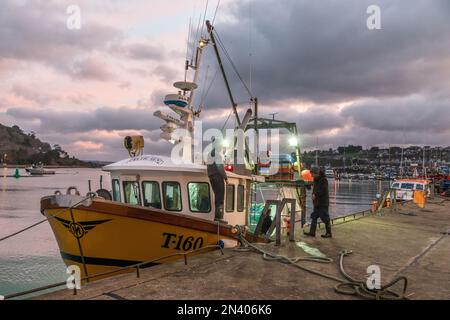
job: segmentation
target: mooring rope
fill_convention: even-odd
[[[81,200],[70,207],[66,208],[63,209],[54,214],[49,217],[38,222],[18,231],[4,237],[0,238],[0,242],[1,242],[15,236],[35,227],[45,222],[50,220],[63,213],[71,209],[72,209],[81,204],[85,201],[92,198],[96,194],[92,193],[88,193],[88,196],[87,196]]]
[[[326,257],[319,257],[315,256],[291,258],[266,251],[259,247],[251,243],[244,238],[239,227],[237,227],[239,232],[236,237],[238,238],[241,244],[241,247],[235,248],[234,251],[249,251],[254,250],[263,255],[263,259],[270,261],[280,261],[278,262],[289,264],[295,267],[318,276],[339,282],[334,288],[337,293],[349,295],[355,295],[365,299],[380,300],[406,300],[406,291],[408,282],[406,277],[402,276],[397,276],[387,284],[377,289],[372,289],[368,288],[366,282],[361,280],[355,280],[345,272],[343,262],[344,258],[353,252],[350,250],[341,250],[339,256],[339,269],[341,274],[345,279],[340,278],[297,264],[301,261],[306,261],[322,263],[329,263],[333,262],[333,259]],[[391,291],[390,288],[400,281],[403,281],[403,289],[401,294]]]

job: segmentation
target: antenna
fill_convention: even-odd
[[[267,114],[272,116],[272,120],[275,120],[275,115],[276,115],[279,113],[277,112],[273,113],[268,113],[270,114]]]
[[[318,167],[318,137],[316,137],[316,148],[315,163],[316,167]]]
[[[253,37],[252,33],[253,21],[252,2],[250,2],[249,5],[250,14],[249,21],[249,88],[252,93],[252,75],[253,71],[252,56],[252,44]]]

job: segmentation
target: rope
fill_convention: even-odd
[[[324,278],[339,282],[334,288],[335,292],[348,295],[355,295],[365,299],[378,300],[406,300],[407,278],[403,276],[396,277],[387,284],[378,289],[369,289],[365,281],[355,280],[345,272],[343,262],[344,258],[353,252],[349,250],[343,250],[340,252],[339,265],[339,269],[341,274],[345,279],[340,278],[308,268],[298,264],[298,262],[307,261],[321,263],[331,263],[333,260],[327,257],[320,257],[314,256],[294,258],[289,258],[285,256],[276,254],[266,251],[247,241],[242,235],[241,229],[238,227],[239,232],[237,237],[241,243],[241,247],[235,248],[234,251],[243,252],[254,250],[263,255],[263,259],[269,261],[277,261],[282,263],[289,264],[297,268]],[[402,280],[403,282],[403,289],[401,294],[391,291],[390,288]]]
[[[89,196],[86,197],[72,206],[61,210],[56,213],[48,218],[47,218],[27,227],[11,234],[4,237],[0,238],[0,242],[1,242],[26,231],[47,221],[54,218],[59,215],[66,211],[76,207],[85,201],[93,197],[93,193],[89,193]]]
[[[233,61],[227,50],[220,37],[215,28],[214,30],[217,40],[217,42],[225,54],[226,58],[227,58],[236,74],[246,90],[250,97],[254,97],[252,93],[243,79]]]
[[[203,105],[204,102],[207,97],[214,82],[218,74],[219,70],[220,69],[216,69],[216,71],[206,91],[204,95],[203,93],[201,100],[200,105]],[[207,80],[208,79],[205,79],[205,85]]]
[[[204,15],[202,25],[200,34],[202,38],[203,37],[203,33],[206,17],[207,12],[209,3],[209,0],[207,0],[206,3]]]
[[[216,17],[218,9],[219,9],[220,3],[221,0],[218,0],[218,1],[215,11],[212,22],[212,24],[213,26],[216,18]]]
[[[221,129],[221,132],[223,132],[233,112],[233,110],[231,110],[227,118],[227,119]]]

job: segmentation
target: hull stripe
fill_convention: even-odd
[[[92,265],[114,266],[117,267],[124,267],[140,263],[142,262],[140,261],[123,260],[117,259],[113,259],[93,257],[84,257],[85,264]],[[60,251],[60,253],[63,259],[72,261],[82,263],[82,259],[81,256],[75,255]],[[140,267],[145,268],[157,265],[160,263],[147,263]]]

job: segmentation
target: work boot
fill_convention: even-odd
[[[326,234],[320,236],[323,238],[332,238],[331,227],[331,223],[328,221],[329,222],[325,223],[326,230]]]
[[[313,221],[312,220],[310,227],[310,231],[308,232],[304,232],[304,235],[311,237],[315,237],[316,230],[317,224],[317,222]]]
[[[223,205],[218,205],[220,206],[216,207],[215,214],[215,218],[214,220],[224,224],[228,224],[228,222],[224,220],[223,219],[224,213],[223,209]]]

